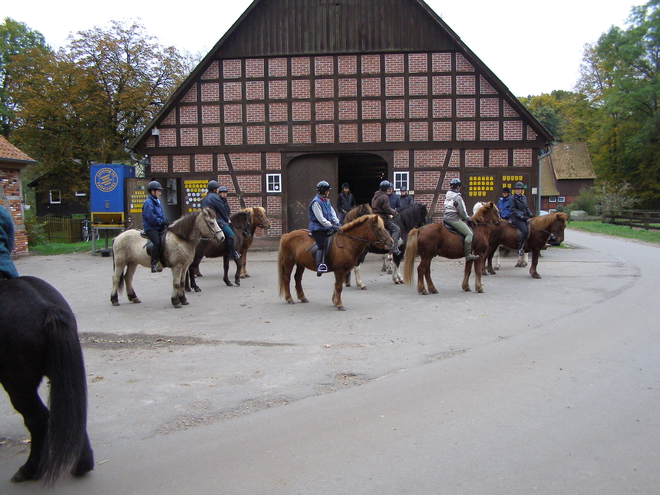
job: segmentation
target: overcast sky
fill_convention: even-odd
[[[537,95],[557,89],[572,90],[578,78],[585,43],[592,43],[612,25],[624,26],[633,5],[643,5],[645,1],[631,0],[557,0],[551,1],[529,0],[426,0],[429,4],[471,49],[509,88],[517,96]],[[140,19],[149,33],[155,36],[165,45],[174,45],[180,50],[206,54],[249,6],[252,0],[202,0],[183,2],[141,2],[133,0],[115,0],[101,3],[79,0],[21,0],[3,2],[0,15],[25,23],[45,36],[47,43],[54,47],[63,46],[70,34],[97,26],[107,28],[110,20]]]

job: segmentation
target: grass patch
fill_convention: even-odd
[[[33,246],[30,246],[29,250],[31,254],[42,255],[55,255],[77,253],[91,253],[91,242],[80,242],[76,243],[55,243],[41,244]],[[97,249],[106,247],[103,242],[97,242],[96,246]]]
[[[660,243],[660,231],[650,231],[643,229],[632,229],[627,226],[609,224],[598,221],[573,221],[567,224],[567,228],[584,231],[592,233],[608,235],[654,243]]]

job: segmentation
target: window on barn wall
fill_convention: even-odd
[[[266,193],[280,193],[282,188],[281,187],[281,174],[266,174]]]
[[[557,197],[549,197],[549,202],[552,203],[556,203],[557,201]]]
[[[49,193],[49,203],[52,204],[61,204],[61,191],[59,190],[50,190]]]
[[[86,192],[84,191],[75,191],[74,194],[77,197],[82,197],[86,196]]]
[[[409,172],[394,172],[394,187],[395,191],[399,192],[402,187],[408,189],[409,189]]]
[[[560,196],[557,198],[557,202],[560,203],[565,203],[566,199],[565,197]]]

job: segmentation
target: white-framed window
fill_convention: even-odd
[[[564,203],[566,202],[566,198],[562,196],[560,196],[557,198],[557,202],[560,203]]]
[[[549,197],[549,202],[552,203],[556,203],[557,201],[557,197]]]
[[[403,187],[409,190],[409,172],[394,172],[394,189],[398,192]]]
[[[266,193],[281,193],[282,189],[281,182],[281,174],[266,174]]]
[[[78,197],[82,197],[86,196],[86,192],[84,191],[79,191],[77,189],[74,193],[75,196]]]
[[[61,204],[61,191],[59,190],[50,190],[49,193],[49,203],[52,204]]]

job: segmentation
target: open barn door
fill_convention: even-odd
[[[309,204],[315,193],[316,184],[323,179],[331,185],[331,198],[335,197],[338,190],[337,181],[337,155],[305,155],[293,159],[289,164],[287,170],[287,177],[286,198],[287,208],[286,231],[308,228],[309,220],[307,209]],[[331,201],[334,208],[336,201]]]

